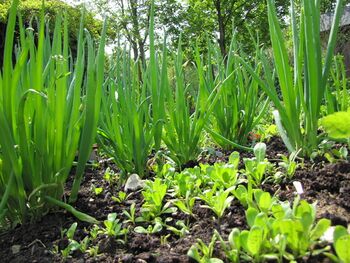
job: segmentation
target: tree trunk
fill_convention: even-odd
[[[226,40],[225,29],[224,18],[222,14],[221,4],[220,0],[214,0],[214,5],[216,9],[217,13],[217,20],[219,28],[219,37],[218,41],[220,48],[222,56],[225,57],[226,55]]]

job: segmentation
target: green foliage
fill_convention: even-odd
[[[268,107],[268,101],[260,89],[258,82],[252,78],[246,69],[240,66],[236,54],[248,60],[248,56],[243,53],[240,45],[237,40],[238,34],[236,31],[233,36],[229,51],[224,59],[219,49],[214,46],[209,42],[208,45],[208,61],[206,65],[204,61],[197,67],[202,67],[207,70],[200,75],[200,83],[205,84],[207,90],[211,91],[213,87],[232,74],[232,76],[222,87],[222,91],[217,103],[214,108],[207,130],[217,144],[218,143],[223,149],[231,149],[236,148],[246,150],[252,150],[245,146],[248,142],[249,134],[264,116]],[[260,76],[261,69],[256,56],[254,70]],[[197,65],[199,60],[197,57]]]
[[[350,119],[350,107],[347,112],[337,112],[329,115],[323,118],[322,118],[320,122],[323,127],[330,137],[338,139],[346,139],[350,138],[350,125],[349,127]]]
[[[159,232],[163,229],[163,225],[161,221],[157,219],[156,218],[154,225],[148,225],[147,229],[141,226],[138,226],[134,228],[134,230],[136,233],[145,234],[154,234]]]
[[[187,255],[195,260],[200,263],[222,263],[223,261],[217,258],[213,257],[214,247],[215,249],[215,244],[217,239],[216,235],[213,235],[211,240],[209,244],[207,245],[200,239],[198,239],[196,244],[192,245],[187,254]]]
[[[269,24],[275,68],[271,68],[270,64],[265,55],[261,54],[261,60],[264,70],[264,77],[262,78],[245,62],[241,59],[242,64],[247,68],[254,78],[258,81],[262,88],[268,95],[273,102],[276,109],[273,113],[280,134],[289,151],[292,152],[302,149],[301,154],[309,156],[317,147],[319,142],[317,132],[321,105],[323,98],[333,56],[338,26],[342,11],[342,1],[338,0],[331,32],[327,48],[325,62],[322,64],[322,54],[320,38],[320,8],[318,2],[302,1],[299,28],[297,25],[297,20],[294,5],[292,5],[291,14],[291,23],[293,35],[293,54],[294,64],[290,63],[285,42],[278,19],[276,8],[273,0],[268,0],[268,7]],[[274,70],[276,73],[281,92],[281,100],[278,94],[275,85],[275,77]]]
[[[163,200],[166,194],[167,190],[167,186],[162,183],[161,179],[157,178],[153,181],[155,182],[148,181],[142,192],[145,202],[142,206],[142,217],[147,221],[155,218],[163,214],[170,213],[174,212],[174,208],[170,207],[170,201],[163,205]]]
[[[77,211],[72,207],[60,201],[64,192],[64,187],[78,149],[77,168],[71,193],[71,200],[75,201],[86,163],[89,157],[96,132],[98,115],[100,104],[100,88],[102,84],[104,60],[105,25],[98,50],[89,33],[84,34],[82,24],[79,31],[77,56],[72,59],[69,52],[68,29],[68,22],[59,16],[56,20],[52,39],[45,31],[44,15],[41,11],[37,42],[32,31],[26,32],[20,20],[20,46],[17,50],[16,62],[13,66],[12,57],[16,19],[16,12],[18,1],[14,1],[8,21],[4,54],[4,63],[0,79],[0,119],[1,125],[0,150],[0,158],[2,162],[0,173],[0,194],[2,198],[0,204],[0,222],[7,221],[14,225],[39,218],[53,206],[60,206],[73,213],[81,219],[91,222],[97,221]],[[87,62],[85,67],[85,57]]]
[[[334,243],[334,248],[338,257],[337,261],[340,262],[350,262],[350,255],[349,251],[350,243],[350,235],[345,227],[341,226],[337,226],[334,231],[333,239]]]
[[[204,193],[199,196],[200,199],[204,201],[207,205],[202,206],[210,209],[215,213],[218,218],[221,218],[224,214],[225,210],[230,206],[232,201],[235,198],[232,196],[230,196],[230,192],[229,190],[223,191],[225,190],[218,190],[217,192],[217,185],[214,184],[213,188],[209,190],[204,191]]]
[[[124,243],[125,243],[127,232],[128,234],[128,229],[124,228],[123,230],[122,226],[121,222],[120,224],[116,213],[110,213],[112,214],[108,214],[108,219],[103,221],[104,227],[98,232],[101,233],[108,235],[106,236],[117,238],[121,236],[125,236],[124,240],[120,239],[118,239],[119,242]]]
[[[125,174],[135,172],[141,176],[147,175],[146,165],[147,159],[153,144],[153,136],[154,130],[152,124],[152,120],[150,117],[150,107],[151,103],[149,98],[147,98],[147,89],[146,82],[140,85],[138,78],[138,63],[132,62],[125,49],[123,52],[116,55],[112,62],[112,66],[103,87],[102,108],[101,112],[100,127],[98,134],[98,141],[108,155],[113,157],[114,161]]]
[[[317,255],[329,250],[329,246],[318,249],[312,249],[318,244],[320,244],[320,238],[330,226],[330,221],[327,219],[321,219],[316,223],[316,217],[315,206],[301,200],[297,196],[292,207],[288,202],[281,202],[274,198],[271,198],[270,194],[261,190],[255,190],[254,195],[254,200],[246,211],[246,218],[250,229],[241,231],[235,227],[231,232],[228,238],[228,242],[225,242],[218,233],[214,233],[221,240],[221,245],[228,259],[237,262],[241,259],[245,261],[262,262],[269,260],[274,260],[278,262],[283,262],[283,258],[289,261],[294,261],[305,256]]]
[[[339,56],[335,56],[333,60],[332,66],[330,70],[330,75],[331,77],[326,86],[325,95],[326,101],[326,113],[329,114],[340,111],[345,111],[349,108],[350,104],[350,96],[348,86],[348,82],[349,82],[346,71],[343,57]]]
[[[195,160],[199,152],[199,143],[204,129],[208,122],[218,100],[222,93],[223,88],[233,75],[232,73],[226,77],[209,91],[206,88],[204,84],[203,67],[199,58],[199,53],[198,46],[195,50],[197,57],[197,72],[199,80],[199,85],[198,90],[194,98],[195,102],[192,108],[187,97],[188,96],[186,84],[184,80],[183,63],[183,54],[180,43],[175,60],[175,75],[174,79],[175,89],[174,93],[167,79],[164,84],[165,86],[166,96],[165,100],[166,106],[166,117],[167,121],[164,125],[164,131],[163,140],[168,148],[170,156],[180,167],[190,161]]]
[[[125,174],[132,172],[138,173],[141,177],[148,174],[146,167],[146,163],[150,154],[152,147],[157,151],[161,143],[164,118],[164,97],[167,74],[166,72],[167,62],[164,49],[163,61],[158,60],[156,56],[154,44],[154,16],[152,11],[151,15],[149,28],[150,38],[150,60],[148,66],[143,68],[139,61],[133,61],[130,57],[125,48],[123,52],[115,54],[116,58],[112,60],[112,67],[105,82],[100,125],[101,126],[98,139],[104,149],[115,161]]]
[[[54,21],[59,15],[65,12],[67,16],[68,27],[74,29],[79,28],[80,23],[81,11],[81,7],[74,7],[59,0],[51,1],[44,1],[45,15],[50,21]],[[30,22],[34,17],[39,17],[42,9],[42,0],[22,0],[19,4],[18,9],[23,19],[26,24]],[[86,27],[90,33],[93,38],[97,38],[100,35],[103,22],[95,19],[93,14],[89,12],[85,16],[84,27]],[[11,0],[4,0],[0,5],[0,23],[6,24],[8,20],[8,14],[11,4]],[[74,40],[78,39],[78,33],[73,29],[70,33],[70,39]],[[51,24],[51,28],[52,30],[55,24]]]

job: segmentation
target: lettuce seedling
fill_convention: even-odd
[[[172,201],[173,204],[179,208],[182,212],[191,216],[194,216],[193,212],[193,208],[196,200],[196,197],[191,197],[191,195],[190,191],[187,191],[185,199],[177,199]]]
[[[283,218],[281,213],[279,213],[278,217],[272,225],[274,235],[281,234],[286,237],[286,245],[293,255],[291,255],[286,253],[285,255],[288,260],[293,260],[300,257],[320,254],[329,248],[308,252],[313,249],[318,242],[320,238],[326,231],[329,227],[331,223],[329,219],[322,219],[315,224],[316,216],[315,205],[309,204],[303,200],[299,202],[298,197],[293,206],[293,213],[284,213]]]
[[[65,233],[69,243],[67,247],[61,250],[62,257],[65,259],[66,259],[70,256],[72,252],[79,250],[83,253],[88,249],[88,246],[90,241],[89,237],[85,237],[80,243],[78,241],[74,240],[74,235],[78,225],[79,224],[75,222],[66,230],[63,231],[63,233]]]
[[[223,263],[222,259],[215,258],[214,259],[213,254],[217,237],[216,235],[213,235],[211,240],[208,246],[200,239],[197,239],[197,243],[193,245],[192,245],[187,254],[187,255],[195,260],[200,263]]]
[[[238,167],[231,164],[225,164],[215,163],[214,166],[211,166],[207,168],[207,172],[209,176],[213,182],[218,184],[219,187],[222,187],[226,189],[236,185],[238,177]]]
[[[185,236],[187,234],[189,234],[189,227],[183,222],[185,221],[180,220],[175,223],[176,226],[180,227],[179,229],[175,227],[167,225],[166,224],[166,228],[169,232],[170,231],[175,234],[181,238]]]
[[[146,185],[142,194],[144,198],[145,202],[142,207],[141,212],[142,210],[142,218],[148,221],[161,215],[167,213],[172,213],[176,211],[176,207],[168,207],[172,204],[168,201],[163,207],[163,200],[166,194],[167,190],[167,185],[162,183],[161,179],[157,178],[153,182],[147,181]]]
[[[225,210],[229,207],[231,203],[234,198],[233,196],[229,196],[231,191],[227,190],[225,191],[221,189],[219,191],[215,190],[217,189],[217,185],[215,184],[212,189],[206,191],[198,197],[208,205],[204,205],[202,206],[210,209],[215,213],[218,218],[221,218],[224,214]]]
[[[154,234],[160,232],[163,228],[163,224],[160,218],[156,218],[154,221],[154,225],[148,225],[147,229],[141,226],[138,226],[134,228],[135,233],[144,234],[150,235],[148,234]]]
[[[264,178],[264,175],[269,163],[265,158],[266,154],[266,144],[262,143],[259,143],[255,145],[254,149],[254,153],[255,157],[253,158],[244,158],[245,169],[247,174],[248,180],[256,186],[260,186]]]
[[[106,221],[105,219],[103,223],[105,227],[105,228],[100,230],[99,233],[105,234],[109,236],[110,237],[116,237],[116,238],[124,235],[126,240],[126,236],[128,232],[128,229],[124,228],[123,230],[122,226],[121,222],[120,224],[116,213],[109,213]],[[124,244],[125,242],[125,240],[118,239],[117,241],[118,241]]]
[[[123,209],[123,213],[128,219],[123,222],[125,223],[129,223],[129,222],[133,224],[135,224],[135,220],[136,220],[135,216],[136,212],[135,203],[132,203],[130,207],[130,214],[128,211],[124,210]]]
[[[334,262],[341,263],[345,263],[350,262],[350,249],[349,251],[350,245],[350,235],[345,227],[341,226],[336,226],[333,233],[333,246],[337,256],[334,255],[329,253],[325,253],[325,255],[329,257]]]

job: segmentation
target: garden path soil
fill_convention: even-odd
[[[161,236],[170,233],[166,231],[150,236],[135,233],[131,230],[128,236],[126,246],[105,238],[100,238],[95,241],[99,247],[100,255],[96,258],[85,255],[74,253],[72,258],[66,261],[71,262],[188,262],[192,262],[185,254],[198,237],[208,244],[215,228],[226,238],[232,228],[237,227],[241,229],[247,228],[243,208],[237,201],[233,201],[231,205],[219,223],[214,219],[214,215],[210,210],[200,207],[200,202],[196,203],[194,210],[195,218],[191,218],[179,212],[173,215],[174,221],[181,219],[189,222],[191,232],[183,238],[179,238],[173,235],[168,238],[166,243],[161,244]],[[66,248],[68,240],[61,238],[61,231],[70,227],[71,223],[78,221],[67,212],[60,210],[51,213],[42,218],[39,222],[23,225],[5,233],[0,234],[0,262],[61,262],[62,258],[57,254],[51,252],[55,245],[60,249]],[[318,217],[324,217],[330,219],[333,224],[340,224],[346,226],[350,223],[350,162],[341,162],[334,164],[326,164],[322,162],[315,164],[306,162],[303,168],[298,169],[293,179],[301,182],[304,188],[303,198],[310,202],[318,201]],[[99,220],[105,220],[109,212],[118,212],[118,218],[126,219],[122,212],[125,208],[128,212],[131,204],[136,203],[137,212],[142,204],[141,192],[137,192],[132,194],[125,203],[118,204],[111,199],[111,195],[116,195],[119,189],[109,184],[102,179],[104,167],[98,169],[88,169],[80,192],[78,201],[75,205],[77,209],[93,216]],[[267,184],[262,187],[273,194],[277,192],[280,198],[292,200],[295,194],[292,181],[274,185]],[[268,158],[277,159],[277,153],[286,152],[279,140],[275,140],[268,145]],[[88,234],[84,228],[88,227],[88,223],[78,222],[78,227],[75,236],[76,241],[81,239]],[[103,187],[104,192],[97,196],[91,191],[92,183],[97,187]],[[311,262],[328,262],[327,259],[314,258],[304,261]],[[217,159],[227,160],[227,154]]]

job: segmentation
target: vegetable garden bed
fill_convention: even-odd
[[[123,228],[130,227],[126,237],[126,243],[118,242],[116,238],[103,234],[91,241],[88,247],[98,249],[95,255],[92,249],[90,254],[79,251],[71,251],[67,261],[72,262],[189,262],[194,261],[186,255],[192,245],[196,243],[198,238],[208,245],[216,229],[225,241],[233,228],[249,229],[245,215],[245,208],[236,197],[225,211],[223,217],[218,220],[215,215],[210,209],[202,207],[205,203],[201,200],[196,200],[193,210],[193,216],[187,215],[179,209],[171,214],[162,214],[163,221],[168,217],[172,218],[168,225],[180,228],[176,223],[181,219],[188,227],[182,237],[164,227],[159,232],[151,234],[141,234],[134,231],[135,225],[147,227],[148,223],[122,223]],[[316,163],[305,161],[304,166],[298,168],[293,178],[277,184],[267,182],[262,185],[262,189],[278,197],[280,201],[288,200],[292,202],[297,194],[292,182],[297,181],[301,182],[304,190],[301,199],[317,203],[317,219],[326,218],[330,219],[333,225],[342,225],[346,228],[350,221],[350,162],[340,162],[332,164],[320,160]],[[74,237],[75,241],[80,242],[87,236],[91,236],[92,225],[77,220],[67,212],[59,210],[50,213],[34,224],[23,225],[0,236],[0,256],[4,262],[59,262],[63,260],[62,251],[68,247],[70,241],[62,231],[68,229],[74,222],[78,222]],[[136,216],[141,216],[140,210],[144,202],[141,190],[129,193],[127,198],[119,203],[114,197],[118,197],[118,192],[123,190],[123,186],[119,186],[103,177],[108,166],[113,165],[105,162],[94,168],[87,168],[76,206],[78,210],[83,211],[101,221],[105,220],[109,214],[116,213],[121,222],[128,220],[123,211],[129,211],[132,204],[136,204]],[[268,144],[267,157],[271,160],[276,160],[276,154],[284,148],[279,138],[274,138]],[[222,163],[229,158],[229,153],[219,157],[212,155],[202,159],[202,163],[215,161]],[[297,261],[314,262],[330,262],[327,257],[319,255],[304,258]],[[226,258],[219,241],[216,241],[213,256],[224,259]],[[170,194],[174,191],[170,188],[162,204],[175,199]],[[96,195],[95,188],[102,188],[100,193]],[[117,238],[124,240],[124,235]],[[244,167],[241,161],[240,167]]]

